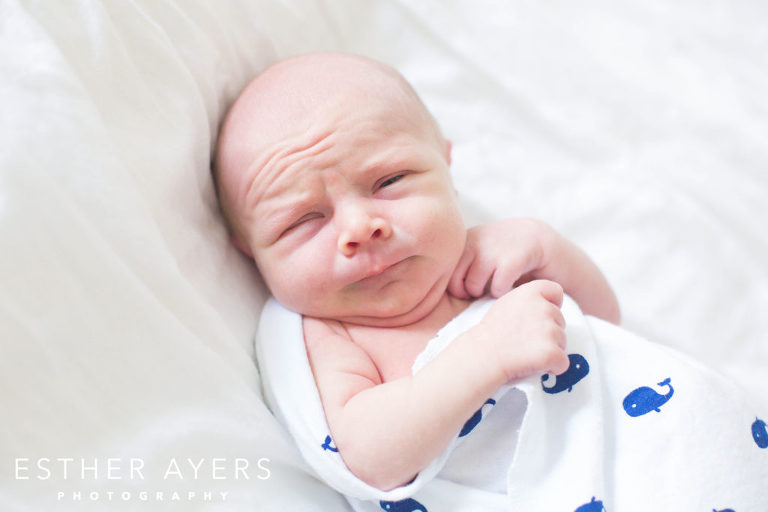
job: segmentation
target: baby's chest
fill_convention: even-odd
[[[393,329],[379,329],[378,332],[352,333],[353,342],[361,348],[368,356],[376,367],[383,382],[387,382],[405,376],[411,375],[411,368],[416,357],[424,349],[430,338],[428,334],[417,332],[400,331],[395,333]]]

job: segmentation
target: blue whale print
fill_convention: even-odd
[[[606,510],[601,500],[596,500],[596,498],[592,497],[591,501],[585,504],[578,507],[574,512],[603,512]]]
[[[326,450],[334,452],[338,452],[338,450],[334,445],[333,447],[333,442],[331,436],[327,435],[322,445],[320,446],[325,450]]]
[[[732,509],[728,508],[729,509],[725,509],[719,510],[713,509],[713,512],[736,512]]]
[[[470,433],[480,422],[482,418],[482,405],[464,425],[461,430],[458,437],[463,437]],[[496,401],[491,398],[486,401],[484,405],[488,404],[495,405]]]
[[[551,394],[559,393],[566,390],[570,392],[575,384],[584,378],[589,372],[589,365],[586,359],[580,354],[574,353],[568,355],[570,363],[569,367],[564,373],[557,376],[554,385],[550,387],[546,387],[543,383],[549,379],[549,374],[542,375],[541,379],[542,383],[542,387],[545,392]]]
[[[667,378],[658,384],[660,386],[669,386],[669,392],[665,395],[660,394],[649,387],[644,386],[634,390],[626,396],[623,402],[623,407],[627,414],[632,417],[640,416],[648,413],[652,411],[660,412],[660,407],[666,403],[673,396],[674,390],[671,384],[671,378]]]
[[[381,509],[390,512],[428,512],[426,508],[419,502],[411,498],[408,498],[400,501],[380,501],[379,504]]]
[[[758,447],[763,449],[768,448],[768,430],[766,427],[766,422],[758,418],[752,423],[752,435],[754,440]]]

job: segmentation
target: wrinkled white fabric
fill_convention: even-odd
[[[755,417],[765,413],[736,385],[678,352],[642,339],[614,325],[583,315],[570,298],[563,304],[570,368],[560,376],[534,376],[512,387],[502,386],[466,423],[442,453],[406,485],[384,492],[365,483],[348,470],[333,443],[306,353],[300,317],[271,299],[263,310],[257,342],[257,351],[267,403],[295,440],[308,464],[333,488],[346,495],[355,512],[396,511],[541,511],[638,510],[764,510],[768,505],[765,483],[768,478],[768,433]],[[415,375],[459,335],[481,320],[489,301],[477,307],[470,306],[438,333],[417,358],[413,368]],[[476,478],[490,467],[489,479]],[[493,480],[501,480],[501,487],[493,488]]]

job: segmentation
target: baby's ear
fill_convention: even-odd
[[[250,259],[253,259],[253,255],[250,249],[247,244],[244,243],[234,234],[230,236],[230,241],[232,244],[234,246],[243,253]]]
[[[449,166],[451,165],[451,157],[452,143],[451,141],[446,139],[445,142],[445,155],[446,161]]]

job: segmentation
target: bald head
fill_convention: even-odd
[[[236,241],[240,236],[237,213],[239,181],[244,174],[261,160],[269,158],[267,149],[277,141],[305,134],[320,124],[342,120],[349,113],[364,105],[369,109],[373,103],[391,112],[402,112],[400,118],[429,126],[436,138],[442,139],[437,125],[411,86],[396,70],[379,62],[356,55],[333,53],[322,53],[299,56],[281,61],[267,68],[246,86],[229,111],[222,125],[214,160],[214,176],[221,206]]]

